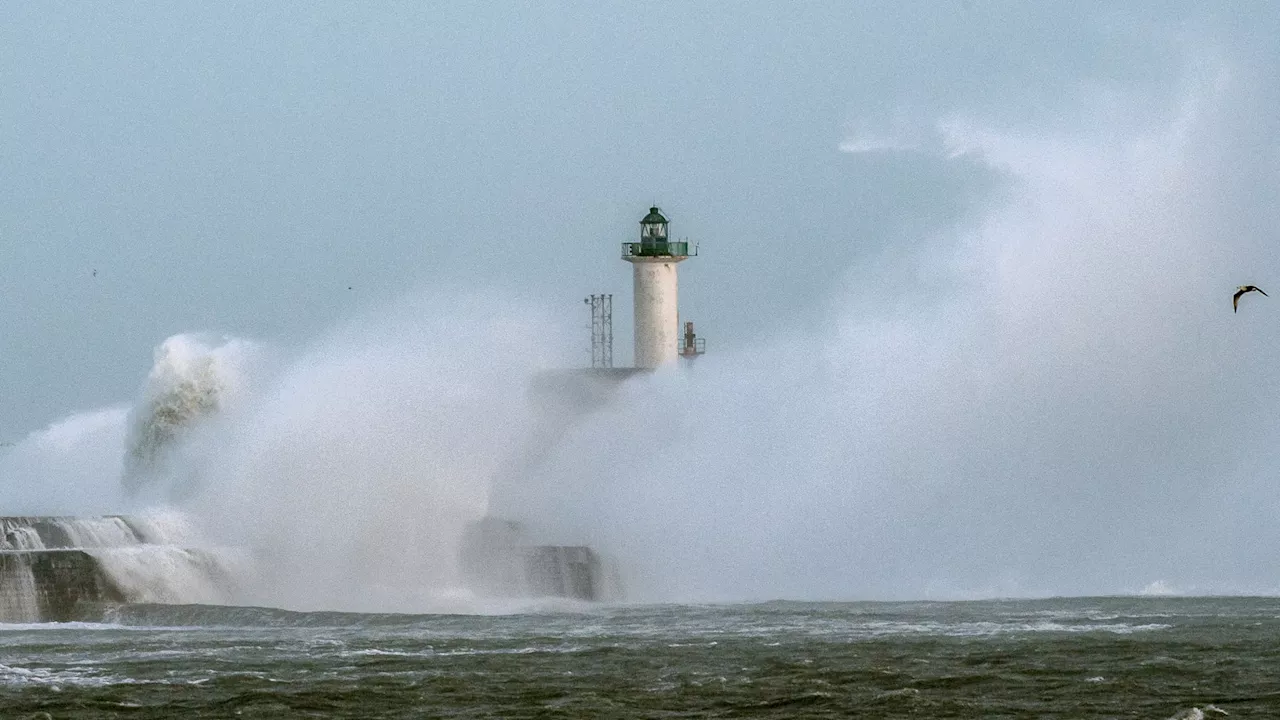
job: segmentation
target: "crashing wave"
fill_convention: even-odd
[[[179,475],[171,462],[173,454],[198,427],[225,408],[239,390],[241,373],[247,342],[224,337],[219,344],[211,344],[194,335],[182,334],[169,337],[155,350],[153,367],[145,383],[141,400],[130,413],[127,446],[122,481],[126,494],[135,495],[145,488],[161,484],[167,478],[169,496],[185,496],[195,484],[194,470],[186,477]]]

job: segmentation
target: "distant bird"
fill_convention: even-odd
[[[98,270],[94,269],[92,271],[92,276],[95,277],[96,277],[97,273],[97,271]]]
[[[1267,296],[1265,292],[1256,286],[1252,285],[1246,285],[1242,286],[1239,286],[1233,297],[1233,312],[1238,312],[1238,301],[1242,295],[1248,292],[1255,291]]]

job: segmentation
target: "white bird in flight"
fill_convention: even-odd
[[[1252,285],[1239,286],[1233,297],[1233,312],[1238,312],[1238,302],[1241,296],[1247,292],[1256,291],[1267,297],[1265,292],[1256,286]]]

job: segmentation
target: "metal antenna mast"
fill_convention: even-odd
[[[611,294],[590,295],[583,303],[590,305],[591,313],[591,340],[592,368],[613,368],[612,298]]]

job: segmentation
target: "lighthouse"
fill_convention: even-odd
[[[634,365],[638,368],[654,368],[676,361],[679,355],[679,328],[677,264],[691,256],[687,241],[671,242],[668,235],[668,221],[656,205],[640,222],[640,241],[622,244],[622,258],[633,265],[634,309]]]

